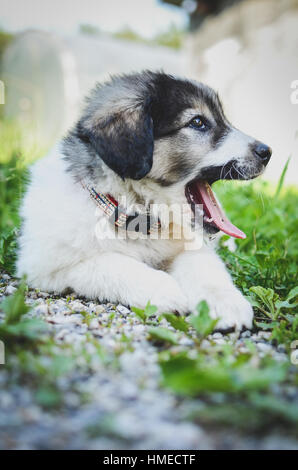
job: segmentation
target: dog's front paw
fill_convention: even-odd
[[[251,305],[240,292],[239,290],[234,287],[225,289],[221,288],[215,289],[210,292],[210,290],[200,297],[208,302],[210,310],[210,317],[219,319],[215,328],[223,330],[233,328],[239,330],[244,327],[249,329],[252,328],[253,312]]]
[[[159,284],[156,284],[152,292],[151,299],[151,303],[157,306],[159,313],[166,312],[175,311],[181,314],[189,312],[188,302],[186,297],[175,280],[170,277],[171,276],[166,275]]]
[[[137,307],[144,308],[148,301],[157,307],[159,313],[168,312],[173,312],[175,311],[181,314],[189,313],[189,307],[187,298],[181,289],[176,280],[172,278],[169,274],[160,271],[154,274],[151,278],[147,280],[148,282],[143,283],[142,287],[137,290],[137,299],[131,304]]]

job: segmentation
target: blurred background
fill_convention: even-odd
[[[0,90],[0,116],[2,120],[18,122],[24,134],[45,149],[53,144],[77,118],[84,97],[94,83],[108,78],[110,74],[148,69],[158,69],[196,79],[207,83],[219,91],[228,117],[238,128],[271,145],[274,153],[265,175],[266,180],[277,181],[289,155],[291,159],[286,177],[288,183],[297,183],[298,125],[298,94],[293,87],[298,79],[298,0],[83,0],[1,0],[0,21],[0,78],[4,85]]]

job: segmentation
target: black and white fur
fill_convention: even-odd
[[[63,141],[46,157],[33,166],[30,184],[22,205],[23,224],[17,268],[18,276],[26,274],[30,285],[45,290],[61,292],[68,288],[83,296],[140,307],[144,307],[149,300],[162,311],[177,311],[183,313],[193,311],[200,300],[206,299],[214,317],[220,317],[218,328],[251,327],[253,314],[251,306],[234,285],[223,263],[207,242],[200,250],[185,251],[185,240],[120,239],[108,237],[111,227],[104,214],[95,210],[94,203],[79,182],[86,179],[98,192],[109,193],[116,199],[126,196],[128,204],[141,203],[147,207],[151,204],[186,204],[185,185],[196,178],[206,179],[211,183],[220,178],[250,179],[259,175],[264,169],[266,163],[256,151],[260,143],[236,129],[227,121],[218,97],[214,91],[201,83],[177,78],[163,73],[144,72],[112,78],[108,83],[97,85],[89,97],[80,120]],[[208,125],[206,130],[200,131],[191,125],[193,118],[199,115]]]

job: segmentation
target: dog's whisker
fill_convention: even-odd
[[[223,172],[226,166],[226,165],[227,164],[223,165],[220,172],[220,176],[219,179],[222,179]]]
[[[241,170],[237,168],[236,169],[240,175],[241,175],[243,179],[247,179],[247,177],[245,175],[242,171],[243,170]]]
[[[240,174],[237,168],[233,162],[232,168],[235,170],[237,176],[238,177],[233,179],[238,179],[239,180],[241,175]]]
[[[225,180],[228,176],[231,170],[231,166],[226,173],[224,177]]]
[[[236,167],[234,163],[233,162],[233,167],[237,174],[237,178],[238,180],[241,179],[246,179],[245,175],[243,173],[240,169],[241,168]]]

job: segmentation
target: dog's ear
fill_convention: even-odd
[[[137,180],[143,178],[150,170],[152,166],[154,142],[153,133],[153,123],[149,111],[149,105],[145,103],[139,103],[131,106],[105,113],[97,113],[90,119],[81,121],[80,126],[81,131],[95,149],[101,159],[122,178],[131,178]]]

